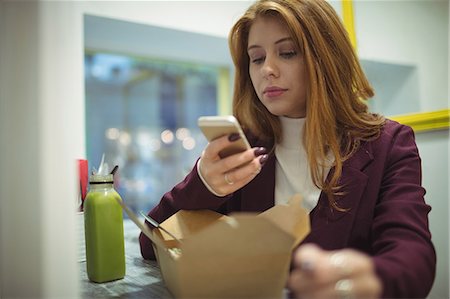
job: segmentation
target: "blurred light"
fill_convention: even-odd
[[[120,133],[119,129],[115,128],[109,128],[105,131],[105,135],[107,139],[112,140],[116,140],[120,137]]]
[[[145,147],[149,145],[152,139],[149,133],[145,132],[139,132],[136,137],[136,141],[138,145]]]
[[[169,144],[173,142],[174,140],[174,135],[172,131],[167,129],[168,130],[164,130],[161,134],[161,139],[165,144]]]
[[[161,147],[161,142],[157,139],[151,139],[151,140],[148,146],[149,146],[150,151],[155,151],[155,152],[159,150]]]
[[[185,139],[190,136],[190,132],[189,129],[185,128],[180,128],[176,130],[176,136],[178,140],[183,141]]]
[[[121,132],[119,139],[119,141],[122,145],[126,146],[130,144],[131,142],[131,137],[129,133],[127,132]]]
[[[184,139],[182,143],[184,149],[189,150],[191,150],[195,148],[196,144],[196,143],[195,139],[191,137],[188,137]]]

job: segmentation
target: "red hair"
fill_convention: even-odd
[[[313,183],[327,194],[332,207],[339,209],[334,197],[340,193],[339,179],[341,175],[343,162],[357,149],[361,141],[377,138],[384,123],[384,117],[368,112],[366,100],[373,96],[374,92],[364,73],[344,27],[334,9],[325,0],[261,0],[252,5],[232,28],[229,37],[229,44],[232,58],[236,68],[233,99],[233,113],[243,126],[262,139],[272,141],[274,145],[279,142],[282,135],[278,117],[270,113],[260,101],[255,93],[249,74],[249,58],[247,52],[249,30],[256,18],[275,17],[285,24],[305,62],[307,77],[306,123],[303,143],[307,153]],[[334,172],[328,181],[323,174],[329,163],[327,159],[329,152],[334,156]]]

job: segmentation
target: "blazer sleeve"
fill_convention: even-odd
[[[425,190],[422,185],[421,161],[412,129],[406,126],[397,126],[387,134],[392,134],[384,168],[384,172],[379,193],[378,202],[375,208],[374,222],[372,227],[374,258],[374,262],[377,273],[381,279],[384,287],[382,298],[397,298],[401,297],[414,298],[424,298],[428,295],[434,280],[436,268],[436,255],[429,230],[428,215],[431,209],[424,201]]]
[[[208,209],[218,211],[220,208],[232,195],[221,197],[216,196],[210,192],[201,180],[197,171],[198,160],[191,171],[182,182],[178,183],[174,188],[163,196],[158,205],[153,208],[148,214],[152,218],[161,223],[168,218],[180,210],[191,210]],[[155,255],[153,251],[152,242],[141,232],[139,236],[139,240],[141,253],[144,259],[155,259]],[[153,227],[147,222],[145,223],[151,228]]]

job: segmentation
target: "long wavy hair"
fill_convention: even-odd
[[[270,113],[260,101],[253,87],[249,73],[249,58],[247,51],[249,30],[256,18],[263,17],[276,17],[284,23],[304,60],[307,74],[306,119],[303,143],[306,150],[313,183],[327,194],[330,205],[336,209],[341,210],[335,199],[336,195],[342,194],[339,179],[342,173],[343,162],[354,153],[362,141],[371,140],[378,136],[385,121],[383,117],[368,112],[367,99],[373,96],[374,92],[364,73],[344,27],[334,9],[324,0],[260,0],[253,4],[236,23],[231,30],[229,37],[229,45],[235,68],[235,75],[233,101],[233,113],[244,127],[263,140],[273,142],[272,152],[276,144],[281,141],[281,125],[278,117]],[[324,176],[324,170],[332,165],[334,169],[329,180]],[[328,158],[330,154],[335,158],[331,165]]]

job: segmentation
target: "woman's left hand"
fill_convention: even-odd
[[[382,286],[381,282],[375,272],[373,262],[370,256],[352,249],[344,249],[336,251],[325,251],[314,245],[310,244],[306,244],[299,247],[294,254],[294,268],[291,273],[288,282],[288,287],[296,298],[378,298],[381,296]]]

